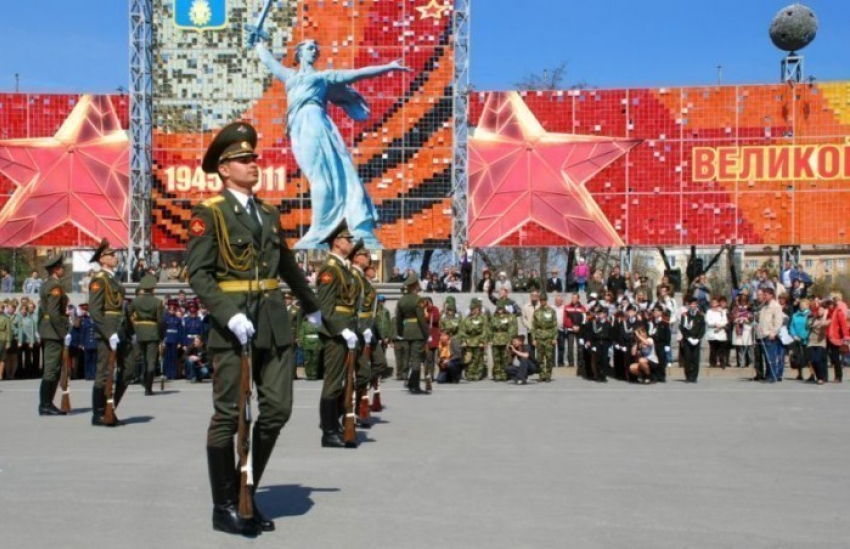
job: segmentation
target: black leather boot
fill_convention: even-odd
[[[114,405],[116,409],[120,403],[125,393],[129,386],[130,385],[121,381],[116,381],[114,385]]]
[[[251,519],[243,519],[238,514],[238,490],[237,477],[234,473],[235,469],[235,459],[233,445],[221,448],[217,447],[207,447],[208,465],[209,476],[213,502],[212,525],[214,530],[249,537],[255,537],[260,533],[258,525]]]
[[[427,394],[420,388],[420,375],[419,368],[412,368],[414,369],[410,372],[410,376],[408,382],[408,389],[411,394]]]
[[[103,422],[103,417],[105,410],[106,402],[105,393],[103,388],[94,387],[92,393],[92,420],[91,422],[93,426],[106,426]]]
[[[270,437],[264,437],[260,435],[256,422],[253,427],[252,440],[252,467],[254,478],[254,487],[252,493],[252,497],[254,516],[254,520],[263,532],[275,531],[275,523],[261,511],[257,504],[255,493],[274,448],[278,436]]]
[[[345,446],[341,433],[338,416],[336,399],[331,398],[329,399],[324,398],[320,400],[320,418],[321,428],[323,433],[321,441],[322,447],[337,448],[344,448]]]
[[[55,383],[44,379],[42,379],[40,387],[40,394],[38,412],[40,416],[44,416],[65,415],[52,404],[52,396],[55,392],[55,388],[51,392],[51,384],[55,387]]]
[[[153,396],[154,394],[152,388],[153,384],[154,372],[148,372],[147,369],[144,373],[144,380],[145,396]]]

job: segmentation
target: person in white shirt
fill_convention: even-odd
[[[642,326],[635,330],[636,348],[636,361],[629,366],[629,370],[631,378],[638,382],[647,384],[652,382],[651,372],[657,369],[658,365],[658,359],[653,338],[648,336],[645,328]]]
[[[720,307],[719,300],[715,298],[710,300],[710,307],[705,316],[706,328],[706,339],[709,343],[709,367],[718,367],[725,368],[724,357],[727,340],[728,313],[725,309]]]

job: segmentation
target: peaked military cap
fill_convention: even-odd
[[[107,255],[111,255],[115,253],[115,250],[110,247],[109,242],[105,237],[96,249],[90,260],[90,263],[94,263],[99,262],[100,258]]]
[[[546,292],[541,290],[539,293],[539,300],[546,301],[547,301],[548,296],[547,296]]]
[[[358,255],[362,252],[368,256],[368,251],[364,249],[364,242],[362,238],[357,240],[353,247],[351,251],[348,255],[346,259],[350,261],[354,259]]]
[[[242,122],[236,122],[228,125],[221,129],[207,149],[202,162],[202,168],[205,173],[217,173],[219,164],[225,161],[248,156],[257,157],[255,150],[258,138],[256,130],[249,124]]]
[[[48,271],[53,268],[62,265],[63,259],[61,253],[56,255],[51,255],[44,261],[43,266]]]
[[[347,223],[344,218],[340,223],[322,242],[326,244],[331,245],[335,239],[340,237],[347,238],[353,238],[353,234],[349,230]]]
[[[482,303],[480,299],[476,297],[477,298],[473,298],[470,302],[470,309],[480,308],[482,305]]]
[[[157,284],[157,280],[154,276],[150,275],[145,275],[140,281],[139,285],[139,289],[144,290],[153,290]]]
[[[414,272],[413,272],[405,279],[404,284],[405,287],[409,287],[419,283],[420,281],[419,276]]]

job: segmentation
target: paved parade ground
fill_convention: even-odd
[[[788,548],[848,547],[850,484],[846,462],[850,452],[847,418],[850,384],[816,387],[787,380],[779,385],[756,384],[731,371],[693,385],[677,382],[646,387],[614,382],[602,386],[574,379],[571,370],[559,369],[554,382],[523,387],[489,382],[437,388],[432,396],[413,396],[402,392],[400,382],[385,383],[383,421],[361,434],[359,450],[320,449],[318,422],[319,382],[297,381],[295,411],[269,464],[258,499],[265,512],[276,519],[278,531],[250,540],[213,532],[204,447],[210,404],[210,384],[169,383],[165,394],[147,398],[133,385],[117,413],[128,425],[114,429],[90,427],[90,384],[81,380],[72,382],[74,416],[59,418],[36,416],[38,381],[0,382],[0,528],[3,548],[77,548],[344,547],[348,548],[599,547],[681,548],[685,547]]]

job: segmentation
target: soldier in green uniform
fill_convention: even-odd
[[[299,337],[301,323],[302,325],[303,317],[300,307],[294,301],[294,297],[289,290],[284,292],[284,303],[290,319],[290,324],[292,331],[292,338],[295,351],[296,363],[296,367],[293,371],[294,379],[298,380],[297,370],[297,366],[300,366],[299,360],[303,361],[303,349],[301,349]]]
[[[387,363],[386,354],[392,333],[392,321],[391,316],[385,305],[386,301],[386,296],[378,294],[377,299],[377,304],[375,314],[375,323],[377,330],[376,336],[379,338],[384,358],[384,363],[383,370],[379,372],[373,372],[373,375],[378,375],[383,379],[387,378],[390,374],[390,370]]]
[[[369,352],[363,351],[358,360],[358,389],[361,408],[364,412],[369,409],[369,400],[368,389],[373,379],[380,376],[386,367],[386,361],[381,342],[383,337],[378,328],[376,318],[377,294],[371,282],[365,273],[371,263],[371,255],[362,245],[360,240],[351,255],[352,270],[361,288],[361,306],[358,315],[358,330],[363,339],[364,345],[369,347]]]
[[[340,418],[345,408],[343,401],[346,379],[345,361],[349,350],[357,350],[358,338],[355,332],[356,324],[356,308],[360,293],[360,289],[346,258],[353,249],[352,235],[344,219],[325,241],[331,247],[326,259],[317,274],[317,294],[325,324],[319,331],[322,343],[323,361],[325,366],[324,381],[320,402],[320,424],[322,435],[321,443],[323,447],[340,448],[346,447],[342,437]]]
[[[516,316],[507,312],[507,300],[499,300],[496,306],[496,311],[490,320],[492,339],[493,371],[493,377],[494,381],[507,381],[507,375],[505,369],[510,363],[511,358],[508,353],[508,348],[513,338],[517,336],[518,332],[518,324]]]
[[[406,349],[407,362],[405,368],[408,390],[413,394],[428,394],[420,388],[421,368],[425,361],[425,345],[428,335],[428,326],[425,316],[424,310],[421,305],[419,276],[412,272],[404,282],[405,292],[397,304],[396,329],[403,339],[397,344],[402,344]]]
[[[440,331],[447,333],[453,337],[457,336],[460,328],[461,318],[457,311],[456,304],[454,297],[448,296],[445,301],[443,313],[440,320]]]
[[[303,355],[306,380],[316,380],[320,379],[320,369],[321,343],[319,337],[319,331],[315,326],[308,322],[300,322],[298,339]]]
[[[558,331],[556,311],[547,305],[547,294],[542,290],[539,295],[540,307],[533,313],[532,334],[536,351],[536,357],[540,365],[540,381],[551,382],[552,369],[554,365],[554,354]]]
[[[486,375],[485,351],[490,339],[490,324],[486,316],[481,314],[482,304],[480,298],[473,298],[470,303],[470,315],[462,320],[460,324],[460,337],[461,343],[465,350],[464,356],[469,355],[469,361],[467,367],[467,380],[472,381],[478,381]]]
[[[393,347],[393,351],[396,365],[395,378],[398,381],[407,380],[408,357],[409,347],[403,338],[402,331],[398,330],[401,324],[399,321],[398,309],[396,305],[396,311],[392,318],[391,323],[390,341]]]
[[[3,380],[5,376],[5,363],[7,359],[7,353],[11,347],[12,339],[12,325],[10,317],[7,314],[8,301],[4,300],[0,305],[0,380]]]
[[[261,512],[254,499],[254,520],[244,520],[237,514],[239,478],[235,463],[234,440],[238,427],[242,349],[249,350],[258,399],[259,413],[254,422],[251,453],[254,491],[259,484],[280,432],[292,415],[294,352],[289,316],[286,312],[278,278],[282,278],[299,300],[309,322],[318,324],[322,321],[318,303],[283,236],[277,210],[257,199],[252,191],[260,178],[256,152],[257,132],[247,123],[233,123],[222,129],[209,145],[202,163],[203,172],[218,174],[224,184],[222,193],[199,204],[193,209],[189,227],[187,270],[191,287],[209,311],[210,327],[208,346],[214,364],[213,383],[214,412],[207,433],[207,457],[213,504],[212,529],[234,534],[255,535],[260,531],[274,530],[275,524]]]
[[[67,306],[69,301],[60,281],[64,273],[61,255],[49,257],[44,264],[49,276],[40,289],[39,306],[40,317],[38,328],[39,336],[42,343],[44,364],[42,380],[40,390],[40,400],[38,410],[39,415],[65,415],[53,403],[59,381],[62,365],[63,344],[66,347],[70,346],[69,319],[67,312]]]
[[[132,328],[126,318],[125,299],[125,291],[120,281],[113,274],[118,262],[115,252],[110,246],[108,240],[103,239],[90,260],[100,264],[101,270],[94,275],[89,284],[89,315],[94,324],[98,348],[97,367],[92,396],[92,426],[112,426],[124,424],[118,420],[112,424],[104,423],[103,416],[107,403],[105,387],[109,370],[110,351],[114,351],[116,355],[116,369],[112,400],[113,407],[117,408],[133,377]]]
[[[144,366],[143,373],[143,380],[146,397],[154,394],[152,389],[161,340],[163,340],[165,327],[164,320],[164,307],[162,301],[153,295],[157,282],[156,278],[150,275],[145,275],[140,282],[138,295],[128,307],[128,313],[134,329],[138,346],[138,350]]]

